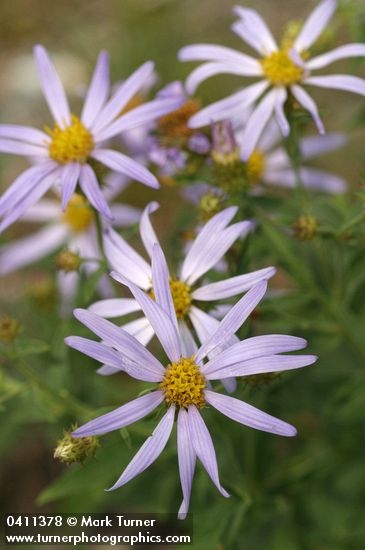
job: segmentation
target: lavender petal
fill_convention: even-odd
[[[83,425],[73,432],[73,437],[81,437],[101,435],[121,428],[127,426],[148,415],[163,401],[163,395],[162,391],[158,390],[145,395],[134,400],[120,407],[109,413],[103,415]]]
[[[295,427],[266,413],[263,412],[256,408],[233,397],[226,396],[206,389],[205,396],[207,402],[223,414],[240,423],[252,428],[287,437],[291,437],[297,434]]]
[[[129,464],[128,465],[118,480],[108,491],[114,490],[120,487],[147,469],[158,457],[164,449],[170,436],[174,422],[175,406],[170,406],[167,412],[157,426],[150,437],[145,442]]]

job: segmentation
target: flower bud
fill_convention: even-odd
[[[211,155],[213,162],[213,172],[217,185],[223,189],[226,193],[234,193],[246,188],[248,185],[246,168],[240,157],[240,153],[239,148],[236,142],[232,126],[229,121],[222,121],[212,125],[212,129],[213,145]]]
[[[205,194],[200,198],[199,207],[199,213],[201,221],[205,223],[215,215],[221,211],[223,207],[223,202],[222,197],[213,192],[209,192]]]
[[[307,215],[301,215],[296,221],[293,226],[294,233],[298,239],[305,240],[310,240],[316,235],[317,231],[317,220],[313,216]]]
[[[10,343],[14,341],[18,334],[20,329],[20,324],[17,320],[12,318],[8,316],[4,316],[0,318],[0,343]]]
[[[213,142],[212,157],[215,162],[222,164],[228,163],[239,158],[239,151],[231,123],[227,120],[217,122],[212,125],[212,136]]]
[[[81,264],[81,259],[79,255],[68,250],[62,250],[57,256],[55,261],[57,269],[65,271],[67,273],[78,270]]]
[[[65,431],[63,436],[57,443],[57,445],[54,451],[54,458],[69,464],[76,462],[82,462],[87,458],[94,455],[99,445],[98,439],[96,437],[92,436],[78,438],[74,438],[71,434],[75,430],[77,426],[72,426],[70,431]]]

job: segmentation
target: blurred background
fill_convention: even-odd
[[[338,323],[334,328],[317,302],[307,303],[301,326],[297,318],[303,305],[299,299],[281,320],[270,302],[249,328],[250,333],[291,331],[308,338],[321,359],[316,368],[286,376],[268,386],[245,385],[239,396],[297,425],[300,435],[290,442],[231,423],[227,442],[226,420],[207,410],[207,416],[222,473],[222,482],[234,495],[225,501],[208,482],[206,474],[199,467],[194,484],[191,510],[194,514],[196,548],[260,550],[360,550],[365,547],[364,505],[365,499],[364,431],[365,385],[363,351],[354,349]],[[95,456],[83,465],[65,466],[53,458],[53,450],[62,433],[82,417],[82,402],[98,414],[131,398],[144,387],[122,375],[112,379],[95,376],[95,362],[63,346],[63,337],[70,334],[87,334],[71,319],[59,320],[53,278],[54,260],[50,258],[31,268],[0,280],[0,312],[19,319],[30,347],[22,349],[23,373],[13,372],[11,364],[0,359],[0,447],[1,457],[0,512],[68,511],[79,512],[108,511],[175,512],[180,501],[176,451],[173,442],[149,471],[115,493],[105,493],[155,424],[155,418],[107,437]],[[39,42],[48,48],[76,113],[101,48],[110,52],[112,81],[122,80],[147,59],[154,59],[161,84],[184,79],[193,65],[177,63],[176,54],[181,46],[197,42],[217,43],[240,49],[243,45],[230,31],[232,4],[216,0],[77,0],[51,3],[47,0],[1,0],[0,64],[1,68],[0,122],[42,126],[51,122],[41,93],[32,56],[32,46]],[[316,160],[316,165],[344,176],[356,191],[364,165],[365,111],[363,97],[345,93],[314,90],[328,130],[349,132],[348,144],[336,154]],[[135,183],[122,195],[125,202],[141,208],[152,198],[163,205],[154,222],[163,244],[176,256],[176,240],[192,221],[177,189],[165,187],[156,193]],[[365,41],[365,9],[363,0],[341,1],[339,12],[323,39],[331,48],[343,43]],[[260,11],[278,39],[288,20],[302,21],[317,2],[306,0],[247,0],[244,4]],[[320,284],[331,293],[333,272],[340,269],[346,282],[352,271],[360,278],[365,264],[341,248],[334,250],[319,242],[316,256],[331,255]],[[231,76],[221,76],[204,83],[199,90],[203,103],[223,97],[240,82]],[[0,156],[0,187],[3,191],[27,163],[21,159],[4,155]],[[263,266],[281,261],[262,238],[250,243],[246,264],[251,268],[256,252]],[[358,321],[364,321],[365,290],[363,280],[352,296]],[[1,237],[3,243],[27,232],[27,227],[19,223]],[[357,60],[337,65],[360,75],[364,67]],[[52,385],[50,395],[30,373],[35,372]],[[302,242],[295,251],[298,256],[310,253]],[[351,334],[354,317],[341,319]],[[82,297],[85,307],[94,291],[91,287]],[[39,340],[50,344],[46,351],[33,343]],[[365,336],[365,323],[355,328]]]

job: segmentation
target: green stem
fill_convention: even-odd
[[[343,225],[338,231],[338,235],[342,235],[349,231],[351,229],[365,221],[365,209],[364,209],[356,216],[351,220]]]
[[[326,294],[322,291],[321,287],[316,284],[316,279],[311,276],[311,272],[303,262],[298,263],[298,258],[294,248],[280,238],[280,229],[274,221],[269,219],[265,212],[257,210],[257,218],[261,220],[261,224],[264,232],[271,245],[275,248],[290,275],[294,278],[299,286],[304,292],[311,293],[314,299],[321,303],[323,307],[328,314],[337,324],[341,332],[347,339],[349,343],[364,360],[365,356],[365,341],[361,333],[362,331],[357,329],[359,322],[351,312],[343,308],[341,303],[336,303],[331,296]]]
[[[298,200],[301,209],[308,209],[308,198],[301,178],[300,171],[302,164],[302,156],[300,146],[300,125],[293,107],[293,101],[291,97],[289,97],[286,106],[286,115],[288,119],[290,127],[290,135],[284,139],[284,146],[290,161],[291,167],[295,175],[296,188]]]
[[[100,264],[100,266],[102,266],[104,262],[104,260],[99,258],[83,257],[81,257],[81,260],[84,262],[91,262]]]
[[[103,261],[106,267],[108,263],[104,250],[103,241],[103,229],[102,224],[101,217],[98,211],[94,210],[95,216],[95,220],[97,232],[98,243],[100,251]]]
[[[365,359],[365,344],[362,327],[358,331],[359,322],[350,312],[343,308],[338,304],[333,302],[325,295],[317,289],[317,294],[318,298],[322,303],[331,317],[336,321],[343,335],[362,358]]]
[[[29,384],[29,385],[37,388],[46,395],[53,401],[74,412],[75,415],[84,418],[91,418],[92,412],[85,405],[69,394],[68,390],[64,389],[57,391],[52,388],[34,372],[34,370],[25,363],[17,358],[10,352],[5,354],[8,360],[12,361],[18,370]]]

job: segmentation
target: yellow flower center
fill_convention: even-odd
[[[201,373],[192,356],[191,358],[183,358],[177,363],[168,364],[164,379],[160,384],[160,387],[164,393],[165,401],[169,404],[175,404],[186,408],[190,405],[194,405],[201,408],[205,405],[205,397],[204,392],[206,384],[204,376]]]
[[[254,151],[249,158],[247,162],[247,174],[250,184],[254,184],[260,181],[262,177],[265,167],[265,157],[263,153],[259,150],[254,150]]]
[[[173,278],[170,282],[170,288],[177,318],[183,318],[188,312],[190,308],[192,302],[191,291],[190,287],[184,282]]]
[[[182,319],[188,312],[190,308],[192,301],[191,292],[191,288],[184,282],[177,279],[170,279],[170,288],[173,302],[177,318]],[[153,289],[151,289],[148,294],[155,301],[155,295]]]
[[[47,133],[49,134],[52,140],[49,146],[49,156],[55,161],[61,164],[66,164],[70,162],[74,162],[85,163],[91,152],[94,146],[93,136],[76,115],[71,116],[72,121],[71,125],[62,130],[56,123],[53,130],[46,128]]]
[[[76,193],[71,196],[65,211],[63,215],[64,222],[68,224],[74,232],[81,232],[86,230],[90,225],[94,219],[94,214],[87,201],[84,196]]]
[[[295,64],[290,57],[287,49],[282,49],[272,53],[261,60],[261,64],[265,77],[275,86],[290,86],[300,81],[303,74],[303,69]]]

